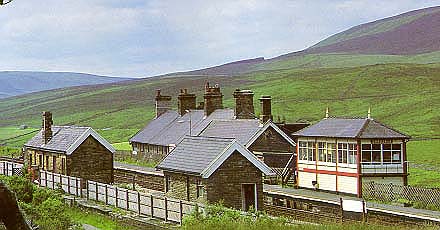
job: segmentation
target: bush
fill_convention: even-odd
[[[9,177],[2,177],[1,180],[5,181],[5,182],[10,190],[15,193],[17,200],[20,201],[27,203],[31,203],[32,202],[33,194],[35,187],[29,180],[23,177],[17,176],[11,176]]]
[[[41,204],[36,207],[36,214],[37,218],[36,223],[43,229],[50,229],[59,230],[68,229],[72,223],[71,219],[66,213],[66,207],[60,199],[53,197],[49,197],[48,199],[43,201]]]

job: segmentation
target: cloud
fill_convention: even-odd
[[[333,34],[359,24],[419,8],[435,5],[434,1],[399,0],[389,1],[353,1],[349,0],[333,1],[272,1],[264,0],[206,1],[125,0],[86,0],[64,1],[55,0],[35,1],[15,0],[12,4],[0,8],[0,66],[0,70],[74,71],[107,75],[134,76],[142,77],[171,72],[201,68],[241,59],[262,56],[267,58],[306,48]]]

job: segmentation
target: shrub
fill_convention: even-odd
[[[58,230],[68,229],[72,223],[71,219],[66,213],[66,208],[65,204],[63,204],[61,200],[55,197],[49,197],[48,199],[44,200],[41,204],[36,207],[37,213],[37,218],[36,223],[43,229],[51,229]]]
[[[9,177],[2,177],[2,178],[6,183],[9,189],[14,192],[18,201],[21,201],[26,203],[30,203],[32,202],[33,194],[35,187],[29,180],[23,177],[17,176],[13,176]]]

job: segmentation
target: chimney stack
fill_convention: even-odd
[[[222,100],[223,96],[221,93],[220,88],[217,84],[213,87],[209,87],[209,83],[208,81],[205,85],[204,102],[204,110],[205,116],[209,116],[211,113],[217,109],[222,109],[223,107]]]
[[[182,89],[181,88],[180,93],[178,96],[178,111],[181,116],[183,116],[186,112],[186,110],[196,109],[196,96],[197,95],[188,93],[187,89]]]
[[[156,117],[154,118],[157,118],[170,109],[170,102],[172,98],[169,96],[161,95],[161,91],[162,90],[158,89],[156,91],[155,103],[156,111]]]
[[[273,120],[273,117],[271,111],[271,96],[262,96],[259,99],[261,107],[261,112],[260,119],[261,123],[264,123],[269,120]]]
[[[255,117],[255,113],[254,109],[253,100],[254,93],[250,90],[244,90],[236,89],[233,94],[233,95],[235,99],[235,107],[234,114],[236,119],[254,119]]]
[[[52,131],[52,125],[53,123],[52,116],[51,112],[45,111],[42,114],[43,117],[42,122],[42,137],[45,145],[46,144],[51,140],[53,134]]]

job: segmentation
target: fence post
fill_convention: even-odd
[[[179,200],[179,215],[180,225],[182,225],[183,219],[183,209],[182,200]]]
[[[55,184],[54,175],[55,174],[51,173],[52,177],[52,188],[54,191],[55,188]]]
[[[169,220],[168,219],[168,210],[167,197],[164,198],[165,208],[165,221]]]
[[[115,206],[118,207],[118,188],[119,187],[115,186]]]
[[[82,199],[82,190],[80,190],[81,192],[79,195],[78,190],[79,189],[78,182],[78,178],[75,178],[75,182],[76,186],[75,185],[76,191],[76,196],[80,196]]]
[[[108,186],[109,185],[105,184],[105,203],[107,206],[108,202]]]
[[[99,197],[98,196],[98,184],[99,183],[95,182],[95,188],[96,200],[97,202]]]
[[[126,193],[126,209],[129,210],[129,195],[128,191],[129,191],[127,188]]]
[[[141,212],[141,207],[140,198],[140,194],[141,193],[137,192],[137,196],[138,194],[137,198],[138,204],[137,202],[138,206],[138,213],[140,216]]]
[[[5,163],[6,162],[2,162],[3,166],[3,175],[6,175],[7,177],[6,172],[6,167],[7,167]]]
[[[66,190],[68,190],[68,194],[71,194],[70,187],[70,178],[66,176],[68,189]],[[61,176],[61,183],[63,181]],[[63,186],[63,183],[62,184]]]
[[[154,202],[153,196],[154,195],[150,194],[150,201],[151,207],[150,205],[151,209],[151,217],[154,217],[154,204],[153,200]]]
[[[86,195],[88,201],[89,199],[89,182],[90,181],[86,180]]]
[[[14,174],[14,164],[12,162],[12,167],[11,176],[15,175]]]

